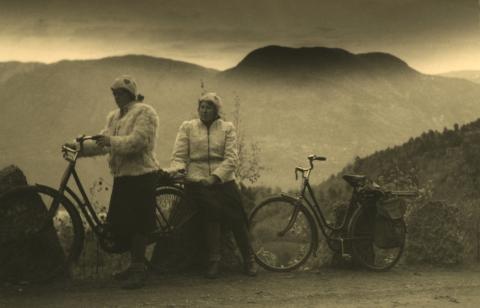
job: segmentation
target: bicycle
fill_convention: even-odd
[[[90,201],[75,169],[77,160],[85,141],[90,140],[95,140],[98,136],[83,136],[76,139],[80,146],[79,150],[73,149],[67,146],[62,146],[63,157],[68,163],[58,189],[39,184],[15,188],[0,197],[0,250],[3,264],[13,259],[13,266],[3,278],[18,281],[40,282],[49,280],[70,267],[73,262],[77,261],[82,251],[84,243],[85,230],[81,215],[99,240],[100,247],[108,253],[122,253],[129,249],[118,243],[108,228],[108,224],[102,221]],[[165,179],[165,172],[163,178],[159,177],[159,185],[156,189],[156,205],[155,209],[157,228],[149,237],[149,243],[155,243],[160,239],[175,233],[196,214],[195,210],[189,208],[186,202],[181,202],[183,195],[183,186],[181,180],[171,178]],[[153,255],[153,246],[151,245],[147,254],[147,263],[155,270],[154,264],[149,262]],[[77,193],[67,185],[72,176],[77,189]],[[63,262],[52,261],[49,254],[63,257]],[[39,254],[34,263],[28,254]],[[52,244],[57,238],[60,246]],[[19,226],[29,226],[20,230]]]
[[[336,225],[328,222],[315,196],[309,181],[310,175],[314,167],[313,161],[325,161],[326,157],[311,155],[307,157],[310,164],[309,168],[295,167],[296,179],[300,173],[302,181],[299,196],[293,196],[286,194],[282,194],[268,198],[253,208],[249,216],[249,227],[252,234],[254,251],[257,263],[267,270],[282,272],[294,270],[305,264],[311,254],[317,252],[319,242],[317,226],[319,226],[329,248],[346,259],[352,259],[369,270],[380,271],[385,271],[393,267],[398,261],[404,249],[406,228],[402,217],[399,221],[399,243],[392,248],[384,249],[374,246],[373,221],[375,217],[375,202],[382,199],[412,197],[418,196],[416,191],[391,191],[383,189],[369,180],[366,176],[358,175],[344,175],[343,179],[351,185],[353,190],[349,204],[341,223]]]

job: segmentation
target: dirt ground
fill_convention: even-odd
[[[0,289],[0,307],[163,307],[218,307],[222,306],[245,307],[480,307],[480,266],[444,269],[437,268],[411,267],[396,268],[386,273],[377,273],[361,271],[325,269],[306,272],[295,272],[283,274],[261,271],[256,278],[247,277],[239,273],[225,273],[221,278],[214,280],[204,279],[201,274],[156,276],[151,275],[147,286],[139,290],[128,291],[120,289],[118,283],[108,279],[91,281],[72,281],[42,285],[3,285]]]

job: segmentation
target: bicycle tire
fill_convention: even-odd
[[[21,282],[36,283],[49,281],[61,275],[65,277],[70,276],[70,265],[77,260],[83,248],[84,230],[81,218],[77,210],[69,200],[55,189],[41,185],[26,186],[15,189],[3,196],[0,201],[0,217],[2,229],[0,233],[0,263],[3,269],[0,275],[0,280],[16,283]],[[52,205],[54,200],[58,200],[59,207],[53,218],[49,219],[47,215],[48,208]]]
[[[360,206],[353,214],[349,224],[349,236],[354,260],[367,269],[380,272],[389,270],[398,262],[403,253],[405,244],[406,228],[403,218],[399,225],[402,236],[399,246],[394,248],[385,249],[375,246],[374,241],[374,234],[373,230],[374,222],[374,216],[377,211],[368,211],[364,206]]]
[[[284,196],[268,198],[255,207],[249,216],[249,227],[252,237],[252,244],[256,260],[259,265],[265,269],[278,272],[287,272],[297,269],[303,265],[317,246],[318,240],[318,236],[317,229],[311,214],[304,205],[290,198]],[[299,209],[292,226],[287,231],[287,227],[295,209]],[[284,231],[283,236],[280,231]]]
[[[150,269],[156,272],[164,272],[166,266],[161,262],[165,252],[157,249],[157,244],[162,244],[165,239],[172,236],[185,223],[192,217],[186,214],[192,214],[187,212],[188,208],[184,202],[182,202],[184,194],[183,189],[177,186],[161,186],[156,188],[155,197],[156,201],[155,210],[155,214],[157,225],[157,230],[152,234],[151,245],[148,246],[146,253],[146,263]]]
[[[189,219],[189,214],[193,213],[186,203],[182,202],[184,195],[183,189],[176,186],[162,186],[156,188],[155,196],[156,200],[156,205],[155,212],[157,223],[162,225],[163,227],[167,227],[165,223],[168,222],[168,226],[172,229],[169,230],[172,231],[183,223],[183,218]],[[162,219],[166,219],[166,221],[162,222]]]

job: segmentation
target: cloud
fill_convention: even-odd
[[[74,1],[48,0],[41,1],[26,0],[24,1],[0,3],[0,44],[7,45],[11,56],[21,54],[29,56],[49,55],[43,51],[49,43],[62,47],[62,42],[70,46],[59,49],[69,53],[55,52],[56,56],[62,58],[85,57],[130,53],[145,53],[157,56],[169,56],[186,60],[193,59],[199,63],[223,63],[222,67],[233,65],[251,49],[270,44],[324,46],[345,48],[354,52],[379,51],[391,52],[417,65],[431,61],[433,53],[442,53],[443,58],[463,49],[471,55],[475,50],[479,32],[478,13],[478,0],[365,0],[361,1],[341,0],[334,1],[320,0],[232,0],[228,1],[212,0],[146,0],[130,1],[118,0]],[[0,53],[0,60],[5,59],[6,51]]]

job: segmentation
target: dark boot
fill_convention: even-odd
[[[232,230],[236,241],[243,258],[244,269],[244,273],[249,276],[256,276],[258,271],[254,253],[253,254],[253,249],[251,245],[250,235],[247,228],[246,224],[242,222],[232,223]]]
[[[206,272],[205,277],[210,279],[214,279],[219,277],[219,261],[210,261],[209,264],[208,268]]]
[[[253,277],[257,275],[258,269],[254,254],[252,253],[245,259],[244,257],[244,273],[249,276]]]
[[[145,263],[146,240],[146,236],[141,234],[137,234],[132,237],[131,242],[131,264],[128,270],[123,273],[120,273],[117,275],[119,280],[124,280],[125,282],[122,286],[122,288],[127,289],[136,289],[140,288],[144,286],[146,281],[147,275]]]
[[[141,264],[132,264],[128,278],[127,278],[122,286],[123,289],[137,289],[141,288],[145,285],[147,276],[145,265],[143,263]]]
[[[219,275],[219,263],[221,256],[221,241],[220,224],[215,222],[208,222],[206,225],[206,242],[208,251],[209,263],[206,275],[207,278],[217,278]]]
[[[131,267],[128,267],[128,268],[122,271],[114,273],[113,276],[114,280],[120,281],[124,281],[128,279],[131,274]]]

